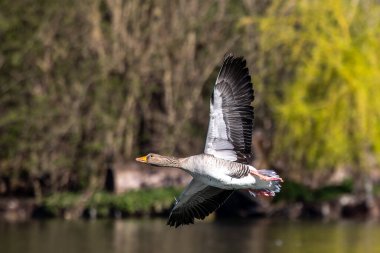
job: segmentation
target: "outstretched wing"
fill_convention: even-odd
[[[225,190],[207,185],[195,179],[193,179],[180,196],[178,201],[171,212],[169,219],[167,223],[168,225],[177,227],[181,225],[191,224],[194,223],[194,218],[203,219],[223,204],[233,192],[233,190]]]
[[[235,57],[229,54],[224,60],[223,64],[216,81],[210,103],[210,118],[208,131],[204,153],[212,155],[219,158],[244,163],[249,163],[252,157],[251,150],[253,120],[254,116],[251,104],[254,98],[251,80],[248,69],[246,66],[246,61],[241,57]]]

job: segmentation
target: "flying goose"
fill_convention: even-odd
[[[226,56],[217,78],[211,98],[210,105],[210,119],[204,153],[184,158],[165,156],[151,153],[135,159],[140,162],[156,166],[171,167],[179,168],[190,174],[194,178],[181,194],[170,214],[167,224],[174,227],[194,223],[194,218],[203,219],[222,205],[235,190],[246,189],[254,196],[258,194],[269,196],[274,196],[280,189],[282,180],[273,170],[258,170],[250,165],[252,156],[251,148],[253,121],[253,108],[251,104],[254,98],[251,80],[245,60],[241,57],[235,57],[231,54]]]

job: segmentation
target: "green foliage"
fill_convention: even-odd
[[[300,202],[307,202],[311,203],[325,201],[334,200],[343,194],[352,193],[353,191],[353,185],[352,181],[348,180],[339,185],[334,185],[321,187],[316,189],[312,189],[300,183],[292,181],[288,181],[284,183],[281,191],[275,199],[275,201]]]
[[[174,201],[174,197],[177,197],[180,193],[182,189],[176,188],[159,188],[155,189],[144,189],[131,191],[118,195],[106,192],[96,192],[85,204],[85,209],[89,208],[97,210],[98,216],[105,217],[109,215],[111,209],[119,211],[125,214],[148,214],[156,212],[158,213],[169,209]],[[61,216],[65,211],[74,207],[78,204],[81,197],[80,193],[56,193],[45,198],[41,205],[51,216]]]
[[[65,193],[60,193],[54,194],[45,198],[42,202],[41,204],[49,214],[55,216],[59,216],[63,211],[71,208],[78,204],[80,199],[80,195],[78,194],[67,192],[63,192]]]
[[[303,202],[307,202],[312,200],[313,198],[313,194],[311,190],[306,186],[302,184],[295,182],[291,181],[287,181],[283,183],[281,191],[275,199],[275,201],[279,201],[284,200],[291,202],[301,201]]]
[[[354,189],[353,185],[353,181],[349,180],[345,180],[347,181],[342,182],[342,184],[338,185],[325,186],[318,189],[314,192],[315,200],[320,201],[327,201],[336,199],[343,194],[352,193]]]
[[[168,208],[173,204],[174,198],[180,194],[181,189],[175,188],[158,188],[156,189],[143,189],[135,191],[130,191],[126,193],[120,195],[116,195],[104,192],[99,192],[94,194],[94,195],[88,203],[88,206],[97,209],[101,209],[107,207],[111,207],[122,212],[131,214],[136,213],[147,213],[150,211],[161,211]]]
[[[358,168],[373,168],[369,156],[374,156],[378,164],[380,160],[380,83],[380,5],[375,1],[288,1],[275,1],[261,17],[251,19],[251,23],[255,24],[260,32],[259,44],[260,57],[264,58],[260,73],[266,101],[273,109],[275,130],[273,158],[282,160],[286,165],[286,169],[330,169],[342,165],[352,165]]]
[[[375,196],[380,197],[380,185],[379,184],[375,184],[374,187],[373,191]]]

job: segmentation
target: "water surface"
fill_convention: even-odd
[[[182,252],[186,253],[205,252],[231,253],[250,252],[302,253],[315,252],[343,253],[358,252],[380,252],[380,224],[376,222],[341,221],[337,222],[303,221],[240,220],[236,221],[210,222],[205,222],[177,229],[169,228],[162,219],[148,220],[121,220],[71,221],[55,220],[33,221],[22,223],[0,223],[0,252],[9,253],[19,253],[23,252],[34,253],[103,253],[140,252],[144,253],[165,252],[172,253]]]

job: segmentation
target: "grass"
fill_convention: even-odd
[[[117,211],[125,215],[144,215],[160,213],[164,212],[170,208],[174,201],[174,197],[177,197],[180,193],[182,189],[169,187],[171,188],[143,189],[131,191],[118,195],[111,193],[102,191],[96,192],[93,195],[85,204],[85,209],[96,210],[98,217],[108,217],[112,211]],[[61,216],[66,211],[76,206],[79,202],[81,198],[81,193],[56,193],[45,198],[42,202],[42,207],[48,215],[54,217]]]

